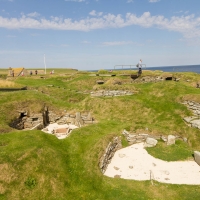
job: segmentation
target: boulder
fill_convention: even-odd
[[[197,164],[200,165],[200,152],[198,151],[194,151],[194,158]]]
[[[167,145],[171,145],[175,144],[175,141],[176,137],[172,135],[168,135],[167,141]]]
[[[152,147],[156,146],[157,142],[157,140],[153,138],[147,137],[146,141],[145,142],[144,147]]]

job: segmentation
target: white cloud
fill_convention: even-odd
[[[127,0],[127,3],[133,3],[133,0]]]
[[[89,13],[91,16],[96,16],[96,12],[97,11],[93,10]]]
[[[0,28],[17,29],[44,29],[65,30],[69,30],[88,31],[97,29],[114,28],[121,28],[129,26],[135,26],[135,25],[147,28],[153,27],[166,30],[178,32],[182,34],[186,37],[200,37],[200,17],[195,17],[194,15],[178,16],[173,16],[170,18],[166,18],[161,15],[151,16],[150,12],[144,12],[141,16],[137,16],[132,13],[127,13],[125,17],[119,14],[117,15],[109,14],[103,15],[103,13],[98,13],[94,10],[89,13],[93,17],[88,17],[84,19],[79,20],[73,20],[70,18],[52,17],[49,19],[41,18],[33,18],[40,15],[36,12],[28,15],[27,16],[23,14],[20,18],[7,18],[0,16]]]
[[[40,13],[35,12],[27,14],[28,17],[39,17],[41,15],[39,14]]]
[[[159,0],[149,0],[150,3],[155,3],[161,1]]]
[[[89,14],[89,15],[94,16],[102,16],[103,14],[103,12],[97,12],[94,10],[92,10]]]
[[[188,11],[183,11],[181,10],[174,13],[179,14],[183,14],[181,13],[187,14],[190,12]]]

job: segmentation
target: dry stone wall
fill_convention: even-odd
[[[179,136],[167,135],[169,136],[159,135],[155,135],[143,134],[139,134],[129,133],[128,131],[124,130],[123,130],[122,134],[124,135],[130,145],[143,142],[145,143],[144,146],[147,147],[151,147],[156,146],[157,142],[157,140],[162,140],[168,144],[166,145],[170,145],[175,144],[175,141],[179,139],[180,141],[180,139],[186,142],[187,142],[187,138],[183,138]]]
[[[133,95],[133,92],[129,91],[117,90],[98,90],[100,91],[91,92],[91,96],[94,97],[107,97],[122,96],[129,95]]]
[[[147,83],[152,82],[154,83],[168,80],[172,80],[177,82],[181,79],[170,76],[168,77],[156,76],[157,77],[152,76],[145,76],[140,78],[134,79],[134,81],[132,82],[137,83]]]
[[[87,124],[93,124],[94,122],[94,118],[92,117],[90,112],[86,113],[77,112],[73,114],[66,113],[65,115],[60,116],[51,111],[48,111],[48,109],[45,109],[42,113],[34,114],[28,114],[28,112],[24,111],[19,111],[19,114],[20,116],[16,123],[13,123],[15,127],[13,128],[29,130],[37,129],[41,129],[47,126],[48,124],[57,123],[60,125],[64,124],[73,125],[79,127],[83,126]]]
[[[108,165],[111,161],[111,160],[114,155],[116,151],[122,148],[121,142],[121,138],[119,137],[115,137],[108,145],[103,155],[100,160],[99,165],[100,168],[102,173],[104,173],[106,170]]]
[[[187,106],[188,109],[192,111],[193,116],[185,117],[184,120],[188,124],[192,127],[194,127],[200,129],[200,103],[199,103],[192,101],[184,101],[184,103],[183,104]]]

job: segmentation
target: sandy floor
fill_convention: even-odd
[[[126,148],[121,149],[116,152],[112,160],[104,174],[105,175],[111,177],[120,177],[124,179],[141,180],[155,180],[164,183],[179,184],[200,185],[200,166],[194,161],[183,161],[169,162],[154,158],[153,156],[149,155],[147,151],[143,148],[143,143],[138,143],[140,144],[135,144]]]
[[[53,134],[53,131],[57,129],[66,128],[68,128],[72,130],[78,128],[78,127],[74,125],[70,125],[66,124],[60,125],[56,123],[52,123],[54,124],[50,124],[42,130],[42,131],[46,133]],[[67,137],[68,135],[69,134],[57,133],[54,135],[59,139],[63,139]]]

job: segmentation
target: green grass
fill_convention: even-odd
[[[188,146],[188,144],[180,140],[176,140],[176,143],[173,145],[168,145],[164,142],[163,141],[159,141],[155,148],[147,148],[148,153],[157,158],[168,161],[175,161],[182,160],[193,159],[193,153],[192,149]]]
[[[83,199],[100,200],[151,199],[163,200],[184,199],[200,199],[200,186],[176,185],[164,184],[156,182],[152,185],[150,181],[143,181],[125,180],[117,178],[110,178],[102,175],[98,166],[98,162],[110,140],[115,136],[121,136],[123,148],[129,145],[122,135],[123,129],[137,133],[160,134],[164,135],[173,134],[188,138],[188,143],[177,141],[175,145],[168,146],[160,140],[155,148],[147,148],[148,152],[155,157],[164,160],[170,161],[190,159],[194,150],[199,150],[200,137],[199,130],[187,126],[182,118],[192,114],[181,102],[185,99],[195,100],[200,103],[200,91],[193,86],[200,75],[189,73],[179,73],[175,75],[181,78],[179,82],[174,81],[153,83],[140,83],[134,84],[128,76],[119,76],[123,71],[116,71],[116,77],[92,77],[86,72],[79,72],[72,70],[56,69],[54,75],[47,74],[45,79],[36,76],[20,77],[12,81],[19,84],[28,86],[28,91],[0,92],[0,172],[0,199],[33,199],[64,200],[69,199],[76,200]],[[58,140],[55,136],[46,134],[40,131],[17,131],[9,127],[9,123],[18,116],[17,110],[25,109],[32,113],[39,113],[45,105],[55,112],[61,112],[65,110],[71,112],[82,111],[90,111],[97,123],[74,130],[68,139]],[[90,91],[99,89],[115,89],[130,90],[136,92],[131,96],[104,98],[90,98]],[[155,72],[145,71],[141,76],[150,75],[155,76],[162,75],[162,72]],[[95,83],[101,78],[106,81],[102,86]],[[114,80],[122,81],[122,85],[113,85]],[[127,71],[123,73],[133,73],[133,71]],[[187,79],[192,80],[187,83]]]
[[[112,137],[116,126],[120,129],[123,125],[113,122],[105,124],[101,124],[83,128],[75,131],[70,137],[64,140],[58,140],[56,137],[37,131],[15,132],[3,135],[0,135],[0,140],[4,142],[1,146],[0,156],[1,170],[5,176],[0,176],[3,180],[3,190],[5,190],[3,197],[10,199],[16,198],[21,199],[76,199],[124,199],[174,199],[191,199],[195,197],[199,198],[200,187],[197,186],[171,185],[156,183],[152,186],[150,181],[135,181],[109,178],[102,175],[98,167],[98,159],[101,153]],[[13,177],[9,179],[3,178],[6,177]]]

